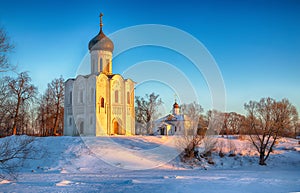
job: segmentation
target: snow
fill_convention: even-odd
[[[0,192],[128,192],[132,193],[137,192],[173,192],[177,193],[182,192],[272,192],[300,192],[300,146],[297,139],[281,138],[267,161],[268,166],[259,166],[257,154],[248,140],[241,140],[236,137],[225,138],[217,137],[217,143],[212,158],[215,163],[214,165],[206,164],[205,167],[180,162],[174,136],[114,136],[112,137],[48,137],[35,139],[34,145],[40,149],[39,155],[43,155],[39,159],[27,160],[19,170],[17,180],[7,179],[0,180]],[[224,154],[224,158],[219,156],[220,149]],[[236,153],[230,158],[229,153]]]
[[[66,186],[72,183],[71,181],[65,180],[60,181],[62,182],[56,183],[56,186]]]

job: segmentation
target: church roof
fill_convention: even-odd
[[[103,50],[113,52],[114,46],[113,42],[105,35],[102,29],[103,24],[102,23],[102,18],[103,14],[101,12],[100,17],[100,32],[91,40],[90,41],[88,47],[90,51],[95,50]]]
[[[127,81],[131,81],[135,84],[137,83],[135,82],[131,79],[129,78],[125,79],[122,75],[118,74],[107,74],[100,72],[102,73],[95,74],[79,75],[74,79],[75,78],[71,78],[66,81],[66,82],[70,80],[76,81],[79,77],[81,77],[87,79],[93,76],[97,77],[101,75],[102,75],[106,76],[109,80],[113,79],[116,75],[117,76],[122,78],[122,80]]]
[[[167,122],[180,121],[184,121],[188,118],[186,116],[182,114],[176,115],[168,114],[170,115],[167,115],[163,117],[162,117],[155,121],[156,122],[165,122],[169,123]]]

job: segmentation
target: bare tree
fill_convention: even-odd
[[[7,54],[12,51],[12,49],[15,47],[11,44],[10,44],[8,36],[7,36],[5,31],[1,26],[0,28],[0,72],[5,72],[14,68],[8,61],[8,59]]]
[[[276,141],[279,136],[280,132],[286,129],[289,129],[294,126],[293,121],[298,119],[296,108],[286,99],[280,100],[282,101],[277,101],[271,98],[262,98],[259,102],[253,101],[248,102],[244,106],[247,113],[247,118],[246,122],[251,134],[249,135],[253,145],[256,149],[260,155],[259,160],[259,165],[266,165],[266,161],[268,158]]]
[[[196,147],[200,145],[204,137],[205,133],[200,134],[198,131],[199,131],[199,122],[201,114],[203,111],[203,109],[199,103],[198,105],[195,101],[193,103],[181,105],[181,111],[185,118],[184,130],[180,133],[179,134],[180,136],[177,143],[179,147],[179,148],[184,150],[184,156],[188,158],[192,158],[196,156],[195,155]]]
[[[54,119],[53,134],[56,135],[57,135],[57,133],[59,122],[63,122],[63,116],[62,118],[63,113],[63,109],[64,109],[63,105],[64,97],[64,80],[61,76],[59,79],[54,79],[49,85],[48,83],[48,87],[51,93],[54,103]],[[59,132],[62,133],[62,132],[63,131]],[[62,123],[61,125],[63,125]]]
[[[11,101],[9,95],[7,86],[8,86],[6,81],[4,80],[6,79],[1,78],[0,83],[0,122],[1,136],[5,136],[8,135],[11,117],[13,115],[9,114],[11,113],[10,109]],[[4,28],[0,27],[0,73],[8,71],[14,69],[14,67],[9,63],[8,58],[8,54],[13,50],[14,46],[10,44],[9,39],[5,32]]]
[[[226,134],[228,138],[228,135],[233,135],[238,134],[240,133],[240,129],[242,128],[245,117],[244,116],[239,114],[235,112],[232,112],[228,113],[224,113],[223,116],[224,119],[222,128],[221,133],[222,135]]]
[[[155,93],[151,93],[150,95],[148,94],[145,95],[145,98],[138,96],[135,97],[135,101],[136,105],[135,109],[136,117],[137,129],[141,131],[142,130],[144,129],[147,133],[148,134],[152,134],[153,132],[153,123],[155,119],[159,116],[158,110],[159,106],[163,103],[159,95],[155,95]]]
[[[203,109],[199,103],[193,102],[194,103],[186,104],[181,105],[181,111],[184,115],[188,116],[190,125],[189,124],[189,128],[186,128],[186,132],[190,132],[194,134],[198,133],[197,132],[198,127],[199,123],[199,118],[200,120],[201,113],[203,113]]]
[[[210,135],[218,135],[220,132],[223,126],[224,122],[224,113],[220,112],[216,110],[209,110],[208,112],[207,110],[207,115],[208,125],[207,134]]]
[[[3,80],[5,79],[0,79],[0,132],[1,130],[0,136],[4,136],[11,135],[10,128],[11,130],[12,124],[11,126],[12,113],[11,108],[12,102],[10,96],[8,85],[6,81]]]
[[[296,121],[295,123],[294,136],[295,138],[300,135],[300,120]],[[299,142],[300,144],[300,141]]]
[[[48,136],[52,135],[51,128],[53,128],[53,110],[54,104],[52,99],[50,90],[47,88],[45,92],[40,98],[38,101],[39,101],[37,120],[37,124],[39,128],[39,134],[42,136]]]
[[[15,103],[14,106],[13,125],[13,133],[11,134],[16,135],[17,133],[17,126],[20,122],[19,116],[21,109],[21,107],[25,105],[28,100],[33,99],[37,93],[37,88],[32,84],[31,83],[31,79],[28,74],[27,72],[22,72],[15,78],[8,78],[8,84],[10,92],[13,98]]]
[[[57,135],[61,135],[63,132],[63,123],[64,109],[63,105],[64,97],[64,80],[61,76],[60,78],[52,80],[51,83],[49,83],[47,88],[44,94],[40,97],[39,101],[39,105],[37,111],[37,124],[39,128],[39,131],[40,135],[44,136]]]
[[[24,136],[8,136],[10,137],[2,138],[0,140],[0,178],[16,178],[17,176],[16,171],[23,166],[24,161],[28,159],[39,159],[44,156],[44,151],[42,151],[43,148],[39,146],[34,145],[35,139],[34,137]]]

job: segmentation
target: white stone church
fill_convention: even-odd
[[[91,59],[91,73],[88,75],[78,75],[74,80],[73,78],[69,79],[65,82],[64,123],[64,135],[71,136],[83,135],[84,136],[95,136],[112,135],[116,134],[121,135],[135,135],[135,120],[134,97],[134,87],[135,83],[130,79],[125,79],[119,74],[112,74],[112,57],[114,46],[113,42],[103,33],[102,14],[100,14],[100,32],[90,41],[88,46]]]

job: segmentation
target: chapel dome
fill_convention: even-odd
[[[114,46],[113,42],[103,33],[102,26],[103,26],[102,22],[102,18],[103,14],[101,12],[100,17],[100,32],[91,40],[90,41],[88,47],[90,51],[95,50],[103,50],[113,52]]]
[[[173,108],[179,108],[179,106],[176,101],[173,106]]]

